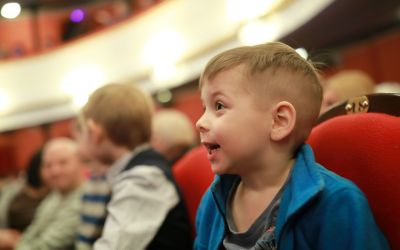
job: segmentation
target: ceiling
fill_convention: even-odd
[[[35,73],[53,66],[57,62],[57,69],[64,74],[72,72],[72,66],[77,66],[72,62],[88,63],[92,60],[97,64],[101,64],[107,72],[107,80],[114,81],[124,78],[132,78],[145,86],[150,86],[151,78],[147,66],[143,64],[140,57],[143,49],[153,35],[163,30],[167,24],[174,24],[190,41],[192,46],[189,51],[201,51],[202,55],[194,53],[187,56],[188,68],[195,68],[189,73],[198,77],[200,68],[210,55],[223,48],[236,45],[235,41],[226,40],[238,26],[223,19],[221,14],[225,7],[222,0],[184,0],[170,2],[153,11],[141,16],[134,22],[128,22],[121,26],[71,44],[53,52],[24,60],[0,64],[0,73],[2,80],[2,85],[12,88],[22,87],[23,91],[15,91],[20,107],[34,107],[31,103],[41,102],[46,108],[50,105],[42,100],[54,101],[53,95],[58,94],[57,98],[65,97],[55,83],[62,82],[61,76],[55,74],[55,71],[45,71],[47,75]],[[279,39],[295,47],[305,47],[309,52],[330,48],[338,48],[392,29],[400,29],[400,0],[336,0],[304,24],[295,20],[296,12],[303,13],[306,7],[323,0],[296,0],[303,3],[300,7],[294,9],[289,18],[285,15],[285,20],[293,20],[300,26]],[[2,122],[3,130],[31,125],[35,122],[49,122],[56,119],[60,119],[60,114],[67,116],[73,114],[66,105],[65,110],[37,108],[37,113],[31,112],[20,112],[25,120],[18,116],[2,117]],[[99,0],[22,0],[23,4],[39,3],[41,8],[56,8],[71,7],[70,2],[74,6],[85,3],[106,2]],[[40,91],[32,82],[39,82],[46,91]],[[0,0],[0,5],[7,1]],[[29,63],[35,62],[33,68]],[[64,102],[64,98],[56,101]],[[108,0],[112,1],[126,1],[124,0]],[[198,18],[206,15],[208,18]],[[7,119],[10,121],[7,126]]]
[[[282,39],[282,41],[293,45],[300,44],[305,47],[312,48],[323,48],[335,46],[339,46],[346,43],[350,43],[356,40],[364,39],[369,36],[378,32],[394,27],[400,26],[400,0],[337,0],[308,23]],[[17,0],[24,8],[57,9],[85,4],[119,1],[134,2],[134,0]],[[12,0],[0,0],[0,6],[10,1]]]
[[[308,22],[290,34],[282,38],[281,40],[293,46],[299,45],[311,50],[326,48],[339,47],[356,42],[386,31],[392,29],[400,28],[400,0],[336,0],[329,6]]]
[[[31,8],[35,7],[40,8],[47,8],[45,9],[54,8],[62,8],[72,6],[76,6],[78,5],[91,3],[106,2],[106,0],[15,0],[20,3],[23,8]],[[0,0],[0,4],[2,5],[8,2],[10,2],[10,0]],[[113,0],[108,0],[111,1]]]

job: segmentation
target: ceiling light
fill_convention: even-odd
[[[279,26],[276,22],[254,21],[243,26],[239,32],[239,40],[245,45],[254,45],[272,41],[276,40],[278,38]]]
[[[173,63],[159,63],[154,66],[151,76],[151,80],[155,83],[158,83],[167,82],[173,78],[177,71],[176,65]]]
[[[9,107],[9,99],[5,92],[1,91],[0,92],[0,114],[7,110]]]
[[[301,57],[307,60],[308,56],[308,53],[306,49],[304,48],[297,48],[296,51]]]
[[[81,9],[74,9],[70,14],[70,19],[72,22],[77,23],[82,22],[85,17],[85,12]]]
[[[8,19],[13,19],[19,16],[19,15],[21,11],[21,7],[19,3],[14,2],[11,2],[4,4],[1,9],[1,16]]]
[[[105,79],[103,71],[95,65],[80,65],[72,70],[64,79],[61,86],[66,93],[72,97],[74,105],[79,108],[83,106],[87,101],[90,94],[104,83]]]
[[[143,49],[142,60],[147,64],[153,65],[160,64],[170,64],[174,63],[179,60],[182,56],[186,48],[185,43],[183,37],[179,33],[172,30],[167,30],[155,34],[154,36],[150,38]]]
[[[267,14],[275,8],[281,5],[285,0],[226,0],[227,15],[230,20],[237,21],[241,21],[254,19],[262,16]]]

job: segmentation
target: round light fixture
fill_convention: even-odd
[[[19,15],[21,11],[21,7],[19,3],[15,2],[10,2],[3,5],[0,12],[1,12],[1,16],[8,19],[13,19],[19,16]]]

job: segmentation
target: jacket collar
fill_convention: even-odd
[[[305,143],[300,149],[296,157],[296,161],[286,186],[283,192],[276,228],[277,240],[283,227],[286,221],[320,193],[323,189],[325,184],[316,166],[319,166],[315,161],[311,147]],[[218,208],[223,216],[225,217],[225,212],[226,200],[228,197],[230,190],[233,185],[240,177],[235,175],[222,175],[216,177],[211,187],[213,196]]]
[[[224,217],[225,217],[226,208],[226,204],[229,194],[230,190],[234,184],[240,177],[236,175],[231,175],[225,174],[227,175],[217,175],[215,178],[213,183],[211,187],[212,194],[215,201],[219,210]]]
[[[290,178],[282,196],[276,228],[276,234],[278,240],[285,223],[303,207],[310,202],[320,194],[324,188],[325,184],[323,179],[318,170],[319,166],[315,161],[311,147],[305,143],[300,149],[297,155],[296,162],[293,168]]]
[[[147,143],[138,146],[132,151],[127,153],[122,156],[115,162],[112,165],[109,169],[106,174],[107,181],[108,181],[110,185],[118,181],[118,177],[123,170],[132,158],[133,158],[138,154],[150,148],[150,145]]]

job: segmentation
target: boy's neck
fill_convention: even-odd
[[[241,180],[235,192],[231,205],[232,214],[234,222],[237,228],[238,232],[246,232],[255,221],[261,214],[271,203],[279,191],[284,185],[294,164],[295,160],[288,157],[276,157],[273,159],[267,157],[263,160],[269,164],[263,164],[254,170],[250,168],[248,172],[240,174]],[[264,160],[268,158],[268,162]]]
[[[288,157],[275,157],[275,159],[270,159],[267,165],[251,170],[240,175],[242,188],[243,188],[255,191],[261,191],[266,189],[275,188],[279,188],[283,186],[286,181],[293,166],[295,161],[295,159]]]

